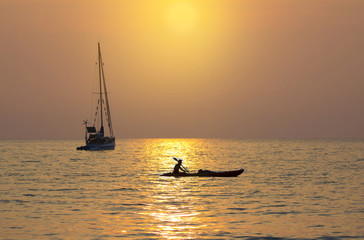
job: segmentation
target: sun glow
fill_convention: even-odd
[[[197,22],[197,14],[195,6],[191,3],[185,2],[177,2],[173,4],[172,4],[168,10],[167,15],[167,20],[169,24],[176,33],[185,33],[191,31],[196,26]]]

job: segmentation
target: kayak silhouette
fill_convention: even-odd
[[[197,173],[192,173],[185,167],[182,164],[183,159],[179,158],[173,157],[174,160],[178,162],[174,168],[173,172],[164,173],[159,176],[163,176],[184,177],[235,177],[239,175],[244,172],[244,169],[235,170],[231,171],[216,171],[204,170],[200,169]],[[181,171],[178,170],[183,170]]]

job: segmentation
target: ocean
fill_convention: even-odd
[[[240,140],[218,139],[117,139],[115,151],[75,151],[83,142],[79,140],[0,140],[0,239],[222,239],[364,239],[364,140]],[[176,162],[172,160],[173,156],[184,158],[184,164],[191,172],[203,169],[220,171],[244,168],[245,172],[239,176],[231,178],[197,177],[183,178],[163,177],[159,174],[171,171]]]

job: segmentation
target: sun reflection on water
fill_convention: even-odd
[[[153,223],[151,227],[150,231],[160,236],[170,239],[189,238],[193,238],[201,227],[201,220],[199,217],[200,214],[196,208],[196,200],[186,191],[181,191],[181,189],[184,184],[177,184],[173,187],[169,187],[165,184],[156,185],[155,193],[150,200],[150,203],[145,208],[145,212],[142,214],[148,215],[151,219]],[[173,185],[173,182],[169,183]]]
[[[201,229],[205,227],[201,218],[198,208],[198,200],[197,195],[191,192],[191,185],[194,185],[194,189],[198,189],[197,182],[192,179],[163,178],[153,185],[153,195],[151,196],[143,214],[149,216],[153,224],[150,225],[150,231],[164,238],[173,239],[191,239],[197,236]],[[197,150],[203,141],[192,139],[164,139],[160,141],[151,143],[152,145],[146,148],[147,154],[158,162],[151,161],[148,163],[153,165],[158,164],[165,171],[171,171],[175,163],[172,159],[173,156],[185,159],[185,161],[191,169],[195,169],[199,159],[195,159],[198,154]]]

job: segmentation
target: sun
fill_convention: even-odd
[[[187,2],[181,2],[183,1],[179,2],[176,2],[170,5],[170,6],[167,12],[167,21],[168,23],[176,33],[186,33],[193,30],[195,28],[197,21],[197,14],[195,6],[191,3]]]

